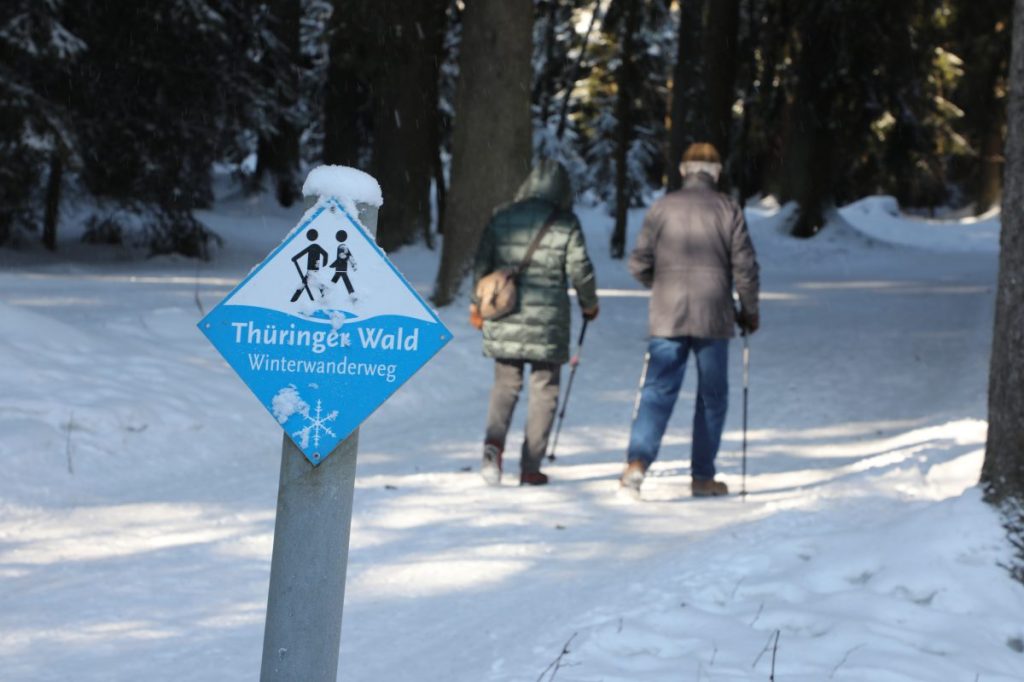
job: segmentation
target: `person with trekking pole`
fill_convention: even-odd
[[[525,436],[520,455],[520,485],[545,485],[549,478],[540,470],[546,451],[558,403],[561,365],[569,360],[570,326],[570,303],[566,284],[573,284],[585,322],[593,322],[599,311],[595,276],[578,219],[572,211],[573,193],[567,170],[559,163],[550,159],[539,162],[521,186],[513,202],[496,209],[481,239],[474,262],[473,294],[470,309],[470,323],[483,332],[483,354],[495,360],[494,382],[490,396],[480,474],[489,485],[499,485],[504,470],[503,455],[511,419],[522,388],[525,368],[530,365],[528,407]]]
[[[661,442],[681,388],[688,356],[694,354],[698,377],[691,451],[691,495],[698,497],[727,495],[726,483],[715,480],[715,463],[728,406],[728,345],[737,324],[747,336],[759,329],[759,267],[741,207],[726,195],[715,190],[722,167],[718,151],[709,143],[694,143],[685,151],[680,166],[684,187],[660,198],[648,211],[629,262],[630,271],[640,283],[651,289],[648,353],[629,440],[626,468],[620,478],[620,488],[637,497],[647,471],[658,455]],[[740,298],[739,311],[732,306],[733,287]]]

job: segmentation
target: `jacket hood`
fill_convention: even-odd
[[[574,197],[571,183],[568,173],[562,164],[552,159],[545,159],[536,164],[517,192],[514,200],[519,201],[532,198],[539,198],[550,202],[563,209],[571,209]]]

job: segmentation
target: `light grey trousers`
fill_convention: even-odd
[[[522,388],[525,364],[530,364],[528,407],[525,438],[521,454],[521,471],[525,473],[538,472],[546,452],[558,402],[561,366],[557,363],[533,362],[500,359],[495,361],[494,382],[490,398],[486,429],[485,444],[491,444],[504,451],[506,439],[512,416]]]

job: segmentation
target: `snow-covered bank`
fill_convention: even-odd
[[[895,198],[888,196],[877,196],[863,199],[839,209],[838,215],[856,230],[879,241],[944,252],[971,252],[998,253],[1000,224],[998,209],[981,216],[947,220],[913,217],[902,213]]]
[[[749,211],[764,272],[764,329],[753,338],[748,499],[696,500],[687,497],[691,374],[642,503],[625,502],[614,495],[645,341],[646,299],[620,263],[605,256],[612,221],[597,210],[580,210],[604,295],[601,316],[590,331],[548,489],[485,488],[475,472],[491,370],[459,304],[440,313],[457,338],[362,428],[340,677],[344,681],[534,681],[571,639],[555,680],[767,680],[772,655],[764,646],[779,631],[776,679],[805,681],[1012,680],[1024,679],[1024,590],[998,565],[1009,557],[999,522],[974,489],[984,445],[985,389],[996,259],[988,248],[949,252],[883,245],[845,229],[802,243],[779,235],[777,208]],[[0,279],[0,413],[0,453],[6,465],[0,488],[0,679],[13,681],[252,680],[258,676],[278,469],[280,430],[194,329],[195,321],[276,244],[299,216],[260,201],[227,200],[202,218],[227,239],[217,262],[198,266],[173,259],[63,263],[6,253]],[[734,349],[733,402],[720,461],[723,478],[736,490],[740,484],[739,354]],[[411,247],[394,259],[413,284],[428,293],[437,255]],[[518,447],[522,408],[508,449]],[[643,214],[630,216],[633,235]]]

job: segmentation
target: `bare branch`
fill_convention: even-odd
[[[566,641],[560,653],[544,670],[537,679],[537,682],[542,682],[550,670],[550,676],[547,678],[548,682],[552,681],[560,668],[563,667],[562,661],[563,657],[570,653],[569,646],[578,633],[574,632],[572,636]]]
[[[780,634],[780,630],[776,628],[770,635],[765,645],[752,664],[752,668],[756,667],[761,658],[768,650],[773,648],[773,638],[774,640],[774,645],[777,649],[778,638]],[[774,650],[773,652],[773,667],[774,665]]]
[[[863,647],[865,644],[860,644],[846,651],[843,657],[839,662],[832,670],[829,675],[829,679],[832,679],[841,666],[845,664],[851,654],[855,651]]]

